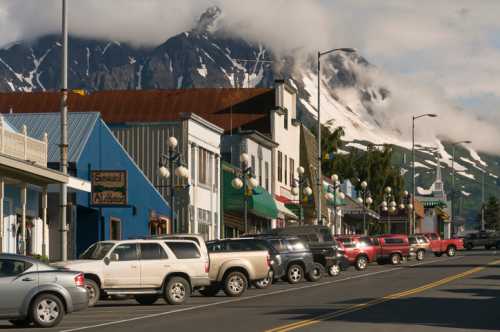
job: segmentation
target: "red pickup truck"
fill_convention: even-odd
[[[430,248],[433,253],[438,257],[442,256],[443,253],[446,253],[450,257],[455,256],[457,250],[463,250],[464,246],[463,239],[456,238],[448,239],[441,239],[438,233],[424,233],[423,235],[427,237],[430,241]]]
[[[377,260],[377,247],[373,245],[373,243],[370,237],[357,235],[345,235],[336,237],[337,242],[340,244],[344,251],[345,256],[350,264],[355,266],[356,270],[365,270],[370,262],[373,262]]]
[[[372,241],[376,248],[377,255],[378,259],[383,260],[389,260],[393,265],[400,264],[403,259],[407,259],[410,254],[410,248],[408,236],[404,235],[396,234],[385,234],[387,235],[382,235],[372,238]]]

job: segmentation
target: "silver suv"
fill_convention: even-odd
[[[86,285],[89,295],[89,306],[94,306],[102,295],[132,295],[141,304],[149,305],[155,303],[162,295],[169,304],[181,304],[185,302],[193,290],[211,284],[208,276],[209,260],[195,241],[176,239],[157,240],[141,240],[109,241],[97,242],[90,247],[81,255],[79,260],[56,263],[54,265],[74,270],[82,271],[85,275]]]

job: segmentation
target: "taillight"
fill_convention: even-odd
[[[209,262],[205,262],[205,273],[208,273],[210,269],[210,265]]]
[[[266,260],[267,266],[270,267],[271,267],[271,259],[269,255],[267,255]]]
[[[74,279],[76,287],[85,287],[85,278],[83,274],[81,273],[77,275],[76,275]]]

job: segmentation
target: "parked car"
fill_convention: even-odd
[[[211,241],[207,243],[210,265],[209,271],[210,285],[200,290],[201,294],[207,296],[215,296],[222,289],[227,296],[235,297],[240,296],[245,292],[249,284],[268,277],[271,267],[271,257],[270,246],[266,241],[259,239],[230,239]]]
[[[375,262],[377,259],[377,247],[373,243],[370,237],[357,235],[347,235],[335,237],[336,239],[342,247],[345,253],[345,255],[350,264],[355,266],[356,270],[365,270],[370,262]]]
[[[314,262],[313,254],[306,243],[298,237],[290,236],[278,236],[266,234],[260,234],[258,235],[254,235],[254,237],[263,239],[269,242],[279,253],[284,272],[282,276],[274,275],[275,279],[280,278],[280,277],[292,284],[298,283],[305,278],[309,281],[319,281],[321,278],[324,270],[321,264]]]
[[[271,233],[274,235],[278,235],[295,236],[305,241],[308,245],[313,254],[314,262],[319,263],[330,276],[335,276],[339,274],[342,268],[346,268],[350,265],[344,254],[344,252],[332,236],[329,228],[325,226],[307,225],[301,225],[299,226],[291,226],[284,228],[273,229]]]
[[[467,236],[463,239],[464,247],[468,250],[479,247],[483,247],[487,250],[493,248],[500,249],[500,232],[481,232],[477,233],[472,233]]]
[[[430,240],[426,237],[422,235],[411,235],[413,236],[409,236],[410,252],[410,257],[415,257],[417,261],[422,261],[425,257],[426,251],[427,253],[430,249]]]
[[[372,242],[377,248],[377,256],[379,261],[389,260],[393,265],[399,264],[410,255],[410,247],[408,237],[409,236],[397,234],[385,234],[387,235],[382,235],[372,238]]]
[[[442,256],[443,253],[446,253],[448,257],[455,256],[457,250],[464,250],[464,243],[462,239],[458,238],[445,239],[441,239],[440,235],[436,233],[425,233],[416,235],[423,235],[427,237],[430,241],[430,247],[432,252],[438,257]]]
[[[84,286],[84,276],[81,272],[67,271],[62,271],[29,257],[11,254],[0,254],[0,319],[7,319],[17,327],[26,327],[33,323],[37,326],[47,328],[57,326],[63,319],[66,314],[86,309],[88,302],[87,291]]]
[[[91,246],[81,255],[79,260],[55,263],[54,266],[82,271],[85,275],[85,285],[89,293],[89,306],[93,306],[103,295],[114,296],[132,295],[141,304],[154,304],[162,295],[168,303],[176,305],[184,303],[189,297],[192,290],[211,284],[208,275],[209,264],[208,257],[203,254],[198,244],[190,240],[179,240],[175,239],[161,240],[134,240],[97,242]]]
[[[208,251],[206,243],[203,236],[198,234],[178,233],[176,234],[166,234],[153,237],[153,239],[170,239],[185,240],[189,240],[193,241],[199,246],[201,253],[202,257],[208,257]]]

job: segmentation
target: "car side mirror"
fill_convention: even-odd
[[[105,265],[109,265],[111,260],[110,259],[109,257],[105,257],[103,260],[103,261]]]

